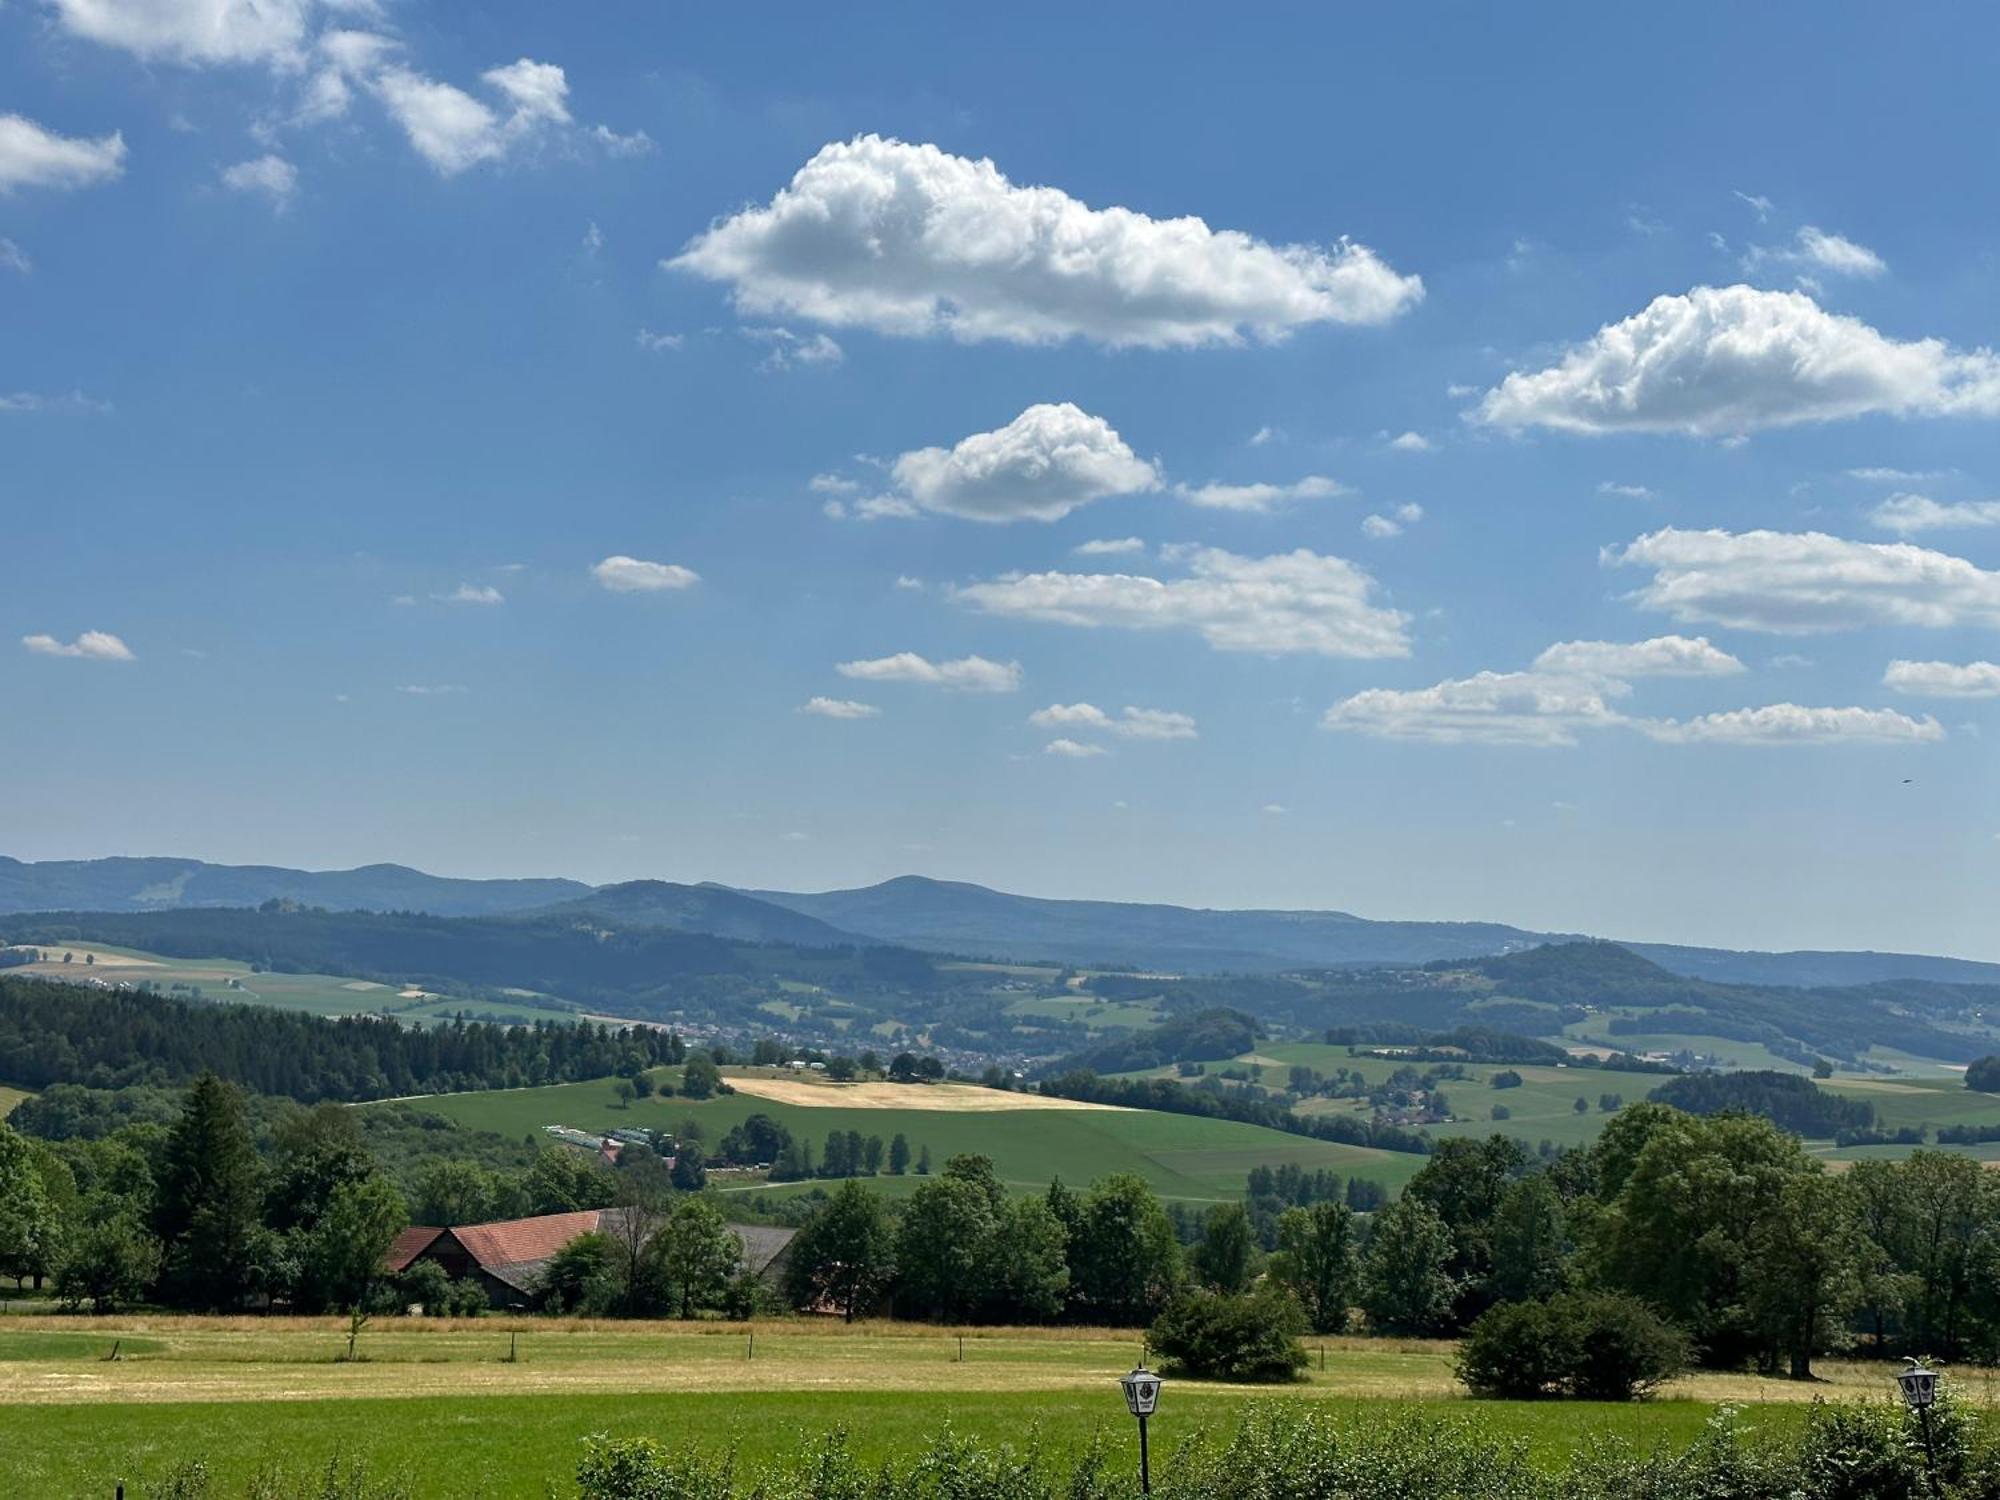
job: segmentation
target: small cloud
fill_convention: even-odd
[[[1286,806],[1273,802],[1262,805],[1260,810],[1263,814],[1271,816],[1284,816],[1290,811]]]
[[[810,835],[801,831],[794,830],[782,835],[785,842],[805,842],[810,841]]]
[[[1259,447],[1284,440],[1285,435],[1282,430],[1269,425],[1265,425],[1258,428],[1248,440],[1250,446]]]
[[[1957,471],[1948,469],[1916,471],[1880,466],[1851,468],[1844,471],[1846,477],[1872,483],[1904,484],[1926,482],[1950,477]]]
[[[1084,556],[1107,556],[1143,554],[1147,546],[1143,539],[1136,537],[1088,540],[1072,548],[1073,555]]]
[[[1108,753],[1103,746],[1084,743],[1064,737],[1051,740],[1045,747],[1045,753],[1066,758],[1079,759],[1097,757]]]
[[[88,629],[66,644],[50,634],[34,634],[22,637],[22,644],[31,653],[51,656],[106,661],[130,662],[136,660],[135,655],[117,634]]]
[[[833,473],[814,474],[808,483],[809,491],[816,494],[843,496],[856,494],[863,488],[859,482]]]
[[[461,583],[456,589],[448,593],[432,594],[432,598],[439,602],[488,606],[496,606],[505,603],[504,595],[495,587]]]
[[[1400,522],[1390,517],[1379,514],[1370,514],[1359,524],[1363,534],[1372,539],[1381,540],[1395,537],[1401,534],[1404,528]]]
[[[22,248],[11,239],[0,237],[0,269],[28,275],[33,271],[33,264],[30,258]]]
[[[1749,194],[1739,190],[1732,190],[1733,196],[1752,210],[1760,223],[1768,221],[1774,206],[1771,200],[1766,196]]]
[[[405,684],[397,687],[396,691],[405,695],[423,697],[464,695],[468,690],[461,684]]]
[[[1781,670],[1791,670],[1810,669],[1814,664],[1813,659],[1798,653],[1782,653],[1771,658],[1769,664],[1771,668]]]
[[[273,153],[224,167],[220,174],[223,185],[232,192],[263,197],[275,213],[282,213],[289,208],[297,193],[297,170],[290,162]]]
[[[25,391],[0,394],[0,414],[21,415],[98,415],[110,413],[113,409],[111,402],[91,397],[77,390],[54,395]]]
[[[685,590],[701,581],[697,572],[680,565],[643,560],[624,555],[611,555],[591,567],[591,574],[600,586],[611,592],[655,592]]]
[[[1431,441],[1416,431],[1406,431],[1389,441],[1387,445],[1392,451],[1412,453],[1420,453],[1433,451],[1435,445]]]
[[[894,582],[894,587],[899,590],[913,592],[922,592],[928,587],[924,580],[908,575],[899,575]]]
[[[1456,399],[1462,399],[1482,394],[1483,390],[1482,386],[1454,382],[1446,385],[1446,393],[1449,398]]]
[[[802,367],[836,365],[844,360],[844,350],[834,339],[824,333],[798,334],[784,326],[744,326],[740,331],[745,338],[768,345],[769,351],[757,368],[766,371],[781,371]]]
[[[814,696],[798,709],[800,713],[840,720],[856,720],[880,717],[880,708],[860,701],[839,699],[823,696]]]
[[[602,249],[605,242],[605,237],[596,221],[592,220],[587,222],[586,230],[580,243],[580,250],[586,257],[595,257]]]
[[[1320,475],[1309,475],[1288,484],[1255,483],[1243,484],[1210,483],[1199,486],[1175,485],[1175,493],[1192,504],[1205,508],[1261,513],[1291,501],[1335,498],[1349,493],[1348,488],[1333,479]]]
[[[1002,693],[1019,690],[1023,671],[1017,662],[1000,663],[974,655],[935,663],[916,653],[907,651],[883,658],[855,660],[837,664],[836,672],[853,680],[905,682],[971,692]]]
[[[1626,499],[1649,501],[1655,498],[1655,491],[1644,485],[1603,481],[1597,487],[1597,493],[1603,496]]]
[[[680,349],[684,343],[684,335],[676,332],[670,333],[655,332],[642,327],[637,334],[636,341],[639,348],[647,353],[658,353]]]
[[[1625,219],[1626,226],[1633,232],[1643,237],[1651,238],[1666,232],[1669,227],[1644,207],[1635,205],[1626,212]]]

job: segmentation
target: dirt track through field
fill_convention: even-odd
[[[738,1092],[801,1107],[927,1110],[950,1112],[996,1112],[1034,1110],[1113,1110],[1114,1106],[966,1085],[908,1085],[883,1082],[835,1083],[789,1077],[731,1076],[727,1080]]]

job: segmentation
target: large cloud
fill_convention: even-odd
[[[1155,489],[1160,479],[1152,464],[1140,459],[1107,422],[1067,402],[1032,405],[1001,429],[968,436],[949,449],[930,447],[901,454],[891,469],[905,510],[915,508],[983,521],[1054,520],[1095,499]]]
[[[1977,698],[2000,697],[2000,664],[1984,661],[1961,664],[1938,661],[1899,660],[1891,662],[1884,675],[1884,685],[1904,695],[1953,698]]]
[[[1160,220],[1123,208],[1095,210],[1055,188],[1015,186],[991,161],[957,157],[938,148],[869,135],[824,146],[766,206],[747,208],[709,228],[667,264],[731,285],[738,308],[756,316],[789,315],[905,336],[947,333],[959,339],[1046,343],[1080,336],[1115,346],[1169,347],[1281,338],[1298,327],[1321,322],[1372,324],[1387,322],[1422,297],[1420,278],[1398,274],[1364,245],[1270,245],[1238,231],[1216,231],[1197,218]]]
[[[22,187],[77,188],[116,178],[121,173],[127,149],[120,133],[94,138],[64,137],[19,114],[0,114],[0,196]]]
[[[1675,432],[1699,436],[1738,436],[1757,429],[1880,413],[1897,415],[2000,414],[2000,362],[1990,350],[1956,351],[1940,340],[1894,341],[1853,317],[1828,313],[1802,292],[1771,291],[1738,285],[1657,297],[1644,311],[1600,331],[1547,369],[1510,374],[1475,410],[1478,421],[1505,428],[1539,426],[1591,434],[1627,431]]]
[[[1023,674],[1017,662],[1000,663],[975,655],[936,663],[914,652],[905,652],[882,658],[854,660],[837,664],[838,673],[853,680],[905,682],[973,692],[999,693],[1019,690]]]
[[[1811,707],[1784,703],[1705,715],[1687,720],[1638,721],[1637,726],[1652,739],[1670,743],[1714,743],[1756,745],[1808,743],[1877,743],[1908,744],[1942,740],[1944,728],[1932,717],[1913,718],[1888,709]]]
[[[1668,676],[1721,676],[1742,671],[1742,664],[1704,639],[1670,636],[1629,644],[1595,641],[1563,642],[1546,649],[1527,672],[1486,672],[1413,690],[1369,689],[1328,708],[1321,722],[1326,729],[1393,740],[1543,747],[1574,745],[1582,731],[1627,729],[1664,742],[1772,743],[1826,741],[1913,741],[1940,738],[1943,730],[1931,720],[1913,720],[1892,711],[1857,708],[1808,708],[1788,703],[1725,711],[1682,721],[1638,718],[1616,705],[1633,694],[1630,678]]]
[[[161,59],[191,64],[242,63],[290,63],[298,58],[317,7],[313,0],[52,0],[59,24],[74,34],[151,59]]]
[[[1908,543],[1861,543],[1821,533],[1695,531],[1666,528],[1604,553],[1607,563],[1652,568],[1654,578],[1632,596],[1637,602],[1679,620],[1781,634],[1821,633],[1879,625],[1937,628],[2000,624],[2000,574],[1981,569],[1963,559]]]
[[[1084,627],[1196,630],[1214,649],[1271,653],[1308,653],[1351,658],[1399,657],[1408,654],[1407,615],[1375,604],[1373,577],[1350,561],[1305,550],[1253,559],[1214,548],[1175,549],[1173,558],[1186,564],[1187,576],[1167,579],[1131,574],[1083,574],[1056,572],[1010,575],[955,590],[956,599],[989,613]]]

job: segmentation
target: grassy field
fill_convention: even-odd
[[[830,1130],[852,1130],[889,1140],[900,1131],[916,1151],[928,1145],[936,1165],[962,1151],[990,1155],[1001,1178],[1017,1189],[1038,1190],[1057,1177],[1075,1186],[1118,1172],[1136,1172],[1165,1197],[1206,1203],[1239,1196],[1251,1167],[1292,1162],[1398,1187],[1423,1164],[1419,1156],[1325,1142],[1234,1122],[1135,1110],[1054,1110],[1028,1107],[980,1112],[924,1107],[927,1095],[941,1101],[949,1095],[915,1085],[900,1091],[912,1107],[809,1107],[741,1093],[704,1101],[653,1097],[621,1108],[608,1081],[434,1097],[424,1106],[470,1126],[518,1139],[551,1123],[602,1131],[627,1125],[673,1129],[690,1116],[700,1122],[711,1142],[754,1112],[767,1114],[819,1149]],[[908,1192],[920,1178],[879,1178],[886,1192]]]
[[[5,1119],[18,1104],[30,1096],[29,1092],[0,1084],[0,1119]]]
[[[227,959],[183,959],[92,942],[42,950],[54,956],[47,962],[12,968],[7,972],[80,982],[86,980],[154,986],[170,996],[258,1004],[330,1017],[364,1014],[387,1014],[412,1023],[447,1020],[461,1012],[525,1022],[541,1019],[577,1019],[574,1010],[542,1003],[528,994],[501,1001],[449,999],[379,983],[333,975],[258,973],[249,964]],[[71,963],[60,962],[64,951],[72,955]]]
[[[736,1451],[752,1471],[792,1440],[842,1426],[865,1457],[907,1454],[945,1425],[986,1438],[1069,1450],[1101,1427],[1122,1443],[1130,1429],[1114,1382],[1139,1354],[1133,1334],[1098,1330],[964,1330],[963,1359],[956,1331],[906,1325],[787,1321],[744,1324],[588,1324],[533,1320],[382,1320],[362,1334],[361,1362],[335,1362],[346,1336],[339,1319],[13,1318],[0,1331],[0,1446],[17,1500],[106,1493],[120,1480],[142,1484],[180,1458],[202,1457],[230,1487],[267,1462],[316,1466],[336,1455],[405,1477],[424,1497],[539,1497],[568,1478],[587,1434],[648,1435]],[[1199,1428],[1227,1426],[1252,1398],[1324,1402],[1367,1419],[1413,1408],[1515,1435],[1552,1463],[1594,1431],[1644,1444],[1689,1442],[1718,1403],[1756,1405],[1756,1426],[1794,1423],[1807,1399],[1879,1396],[1889,1384],[1886,1367],[1827,1363],[1813,1386],[1740,1375],[1698,1375],[1676,1384],[1661,1400],[1634,1406],[1469,1402],[1458,1393],[1448,1344],[1332,1339],[1308,1344],[1316,1360],[1306,1383],[1275,1396],[1237,1387],[1171,1381],[1155,1425],[1156,1454]],[[518,1335],[518,1362],[504,1362],[510,1334]],[[116,1339],[122,1350],[116,1363],[102,1358]]]

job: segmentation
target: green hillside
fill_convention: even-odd
[[[1251,1125],[1150,1111],[1029,1109],[975,1112],[904,1108],[836,1108],[796,1106],[740,1093],[705,1101],[655,1097],[621,1108],[608,1081],[440,1096],[425,1101],[425,1107],[460,1123],[518,1139],[552,1123],[597,1130],[641,1125],[669,1129],[691,1117],[700,1121],[712,1141],[753,1113],[768,1114],[817,1148],[829,1130],[851,1130],[888,1139],[900,1131],[915,1149],[928,1146],[936,1163],[963,1151],[990,1155],[1002,1180],[1021,1190],[1038,1190],[1057,1177],[1074,1185],[1119,1172],[1137,1173],[1165,1197],[1196,1202],[1238,1197],[1251,1167],[1292,1163],[1398,1187],[1422,1166],[1423,1157],[1319,1141]],[[917,1178],[877,1180],[888,1191],[907,1190]]]

